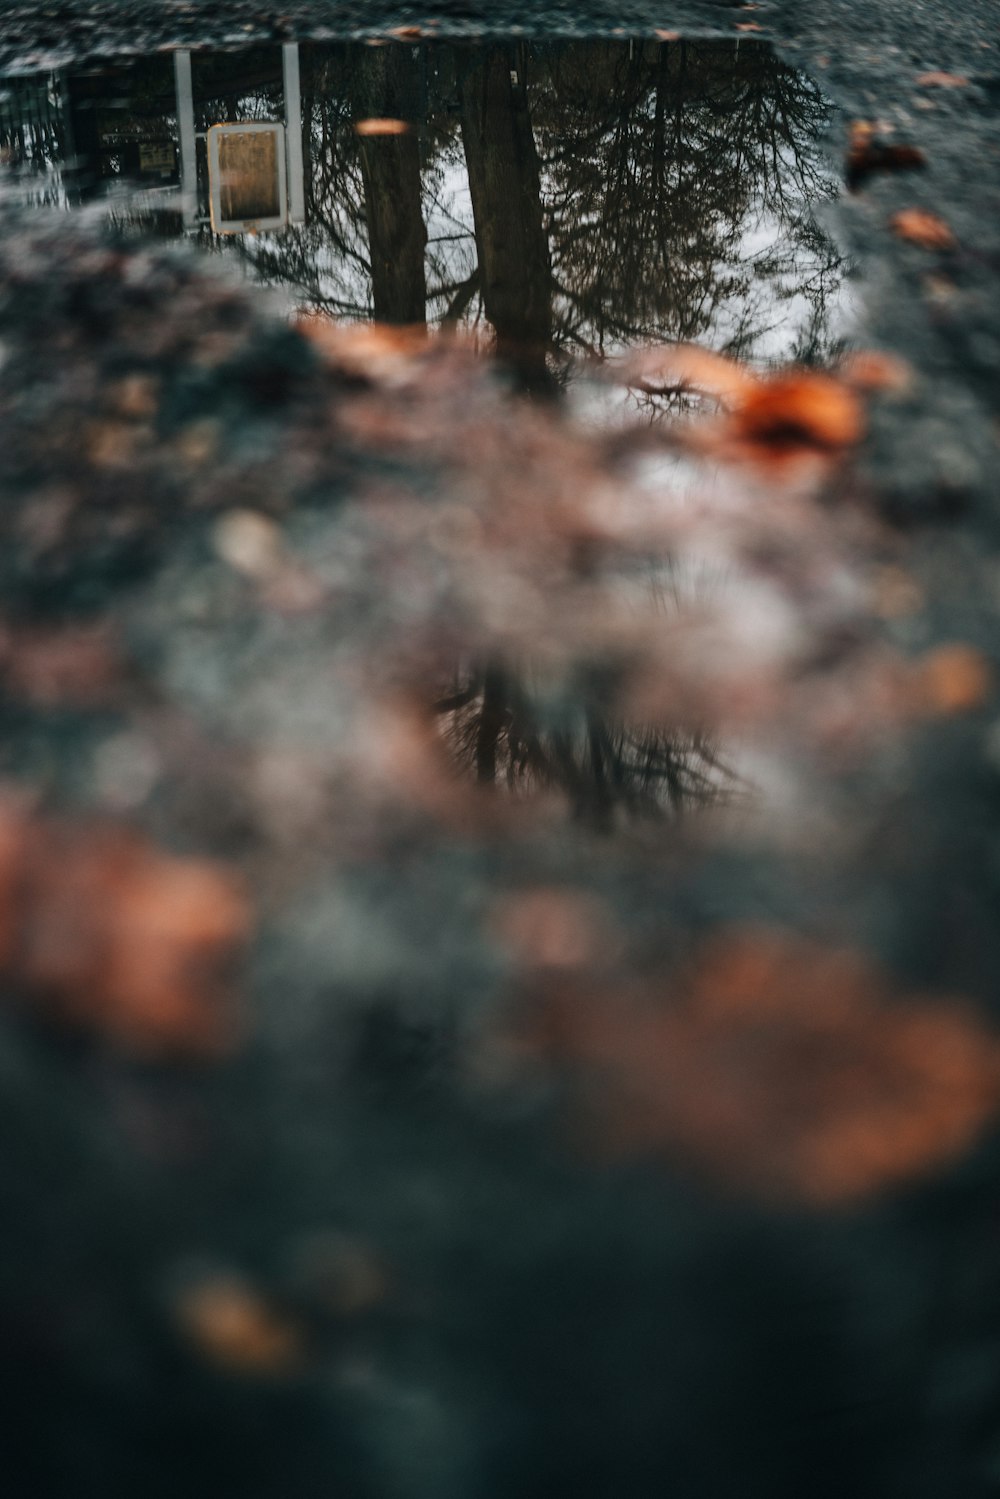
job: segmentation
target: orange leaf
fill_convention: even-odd
[[[522,1039],[553,1062],[571,1067],[589,1146],[607,1157],[664,1154],[736,1187],[826,1208],[853,1201],[950,1161],[969,1147],[1000,1107],[1000,1038],[955,1000],[895,996],[883,974],[861,953],[827,948],[780,931],[727,929],[705,942],[686,972],[676,973],[666,995],[652,985],[620,992],[549,979],[543,994],[535,994]]]
[[[943,219],[930,211],[913,208],[899,211],[890,216],[889,227],[898,237],[928,250],[941,250],[953,248],[956,242],[953,232]]]
[[[251,1287],[238,1278],[220,1276],[197,1282],[183,1291],[176,1300],[175,1314],[182,1332],[204,1358],[229,1372],[244,1375],[279,1375],[287,1373],[299,1363],[303,1351],[301,1334],[296,1326],[277,1312]]]
[[[733,417],[737,436],[743,440],[780,450],[809,447],[831,450],[847,447],[860,439],[864,430],[864,416],[858,397],[845,385],[831,376],[809,371],[794,371],[759,382],[748,388]]]
[[[10,799],[0,804],[0,964],[14,984],[55,1017],[104,1034],[114,1041],[148,1055],[213,1055],[229,1047],[235,1038],[234,1015],[226,976],[231,960],[250,932],[250,914],[242,893],[231,873],[211,862],[163,854],[131,830],[112,824],[82,824],[36,820]]]
[[[356,134],[363,137],[374,136],[396,136],[409,133],[413,127],[407,122],[396,118],[383,118],[373,117],[356,121],[353,128]]]
[[[920,169],[926,165],[926,159],[921,149],[908,145],[883,143],[876,140],[876,128],[871,122],[859,121],[851,125],[849,145],[846,161],[846,182],[851,191],[857,190],[872,175],[879,172],[891,172]]]
[[[943,71],[929,71],[918,76],[915,81],[918,86],[925,87],[958,88],[967,87],[969,83],[968,77]]]
[[[981,652],[966,644],[956,643],[939,647],[923,657],[918,667],[918,688],[924,703],[933,712],[945,715],[962,713],[979,707],[991,694],[994,684],[990,665]]]
[[[838,366],[838,373],[848,384],[859,390],[899,392],[907,390],[913,384],[913,373],[909,365],[897,356],[874,350],[859,350],[845,357]]]
[[[694,344],[677,343],[651,347],[629,354],[622,362],[620,368],[623,383],[652,390],[675,389],[690,389],[710,396],[726,407],[742,399],[755,383],[754,377],[735,361]]]

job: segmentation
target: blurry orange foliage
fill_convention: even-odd
[[[917,694],[923,706],[931,712],[946,715],[966,712],[982,705],[992,692],[994,684],[992,671],[986,658],[973,647],[962,643],[953,643],[939,647],[922,657],[917,667]]]
[[[910,387],[913,382],[913,373],[909,365],[899,357],[876,350],[858,350],[845,357],[838,367],[840,376],[856,390],[900,392]]]
[[[664,995],[649,987],[615,991],[551,979],[526,1027],[528,1044],[555,1063],[569,1063],[582,1083],[586,1142],[604,1156],[664,1153],[740,1188],[823,1207],[844,1204],[945,1163],[967,1149],[1000,1105],[1000,1040],[957,1001],[894,995],[884,975],[861,953],[828,948],[777,930],[730,928],[709,939]]]
[[[623,361],[623,381],[647,390],[679,389],[700,392],[717,402],[726,414],[723,424],[707,434],[711,442],[719,437],[740,447],[740,456],[770,458],[804,451],[830,453],[850,447],[864,435],[864,411],[853,380],[797,367],[761,377],[737,361],[690,344],[679,343],[641,351]]]
[[[227,1049],[235,1039],[234,1016],[225,977],[228,964],[250,931],[249,909],[232,875],[214,863],[165,855],[131,830],[108,824],[75,824],[37,819],[9,799],[0,802],[0,969],[47,1012],[64,1021],[100,1031],[116,1042],[148,1055],[211,1055]]]
[[[913,208],[898,211],[889,218],[889,226],[896,236],[925,249],[938,250],[954,248],[956,241],[950,226],[938,215],[926,210]]]
[[[186,1338],[206,1360],[231,1373],[246,1375],[282,1375],[294,1369],[302,1355],[302,1340],[298,1328],[274,1309],[251,1287],[237,1277],[220,1276],[199,1281],[184,1290],[177,1299],[175,1313],[180,1329]]]
[[[833,376],[805,370],[794,370],[756,383],[747,389],[735,412],[736,435],[746,441],[777,449],[811,446],[827,450],[845,448],[857,442],[864,432],[864,416],[860,401],[851,389]]]
[[[396,136],[410,133],[412,126],[402,119],[373,117],[354,122],[354,130],[357,135],[365,137],[374,136]]]
[[[426,326],[422,325],[393,325],[377,322],[358,324],[343,323],[321,313],[300,313],[296,323],[297,330],[312,343],[322,358],[331,365],[357,378],[376,381],[397,369],[412,357],[426,350],[429,342]]]

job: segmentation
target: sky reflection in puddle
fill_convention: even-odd
[[[476,349],[497,354],[517,388],[543,397],[569,391],[571,416],[591,428],[700,411],[713,400],[682,386],[586,379],[632,349],[684,340],[766,371],[790,362],[826,365],[843,349],[853,316],[847,266],[821,220],[839,185],[820,147],[831,109],[813,82],[753,42],[556,42],[285,45],[226,52],[179,52],[5,82],[0,99],[0,149],[8,165],[8,192],[28,203],[104,212],[123,230],[186,238],[279,295],[287,312],[451,331]],[[745,783],[707,729],[689,719],[676,729],[621,722],[600,682],[538,695],[538,664],[504,657],[474,654],[434,704],[437,732],[465,777],[520,793],[560,790],[574,816],[598,826],[744,796]],[[711,464],[661,450],[644,482],[659,516],[677,507],[704,511],[686,552],[671,541],[661,559],[681,588],[709,570],[738,580],[742,542],[730,542],[731,484],[710,479]],[[663,626],[663,606],[652,597],[648,607]]]
[[[529,388],[565,383],[567,367],[665,338],[695,340],[757,363],[828,360],[844,337],[849,314],[843,259],[815,216],[838,187],[818,145],[830,111],[817,86],[755,42],[586,42],[278,46],[223,53],[175,52],[103,68],[8,80],[0,105],[0,145],[26,196],[36,201],[80,206],[118,188],[109,211],[123,223],[165,235],[187,232],[203,249],[235,259],[256,282],[279,289],[295,307],[343,318],[456,327],[501,352]],[[230,134],[242,122],[256,133]]]

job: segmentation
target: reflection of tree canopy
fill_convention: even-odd
[[[362,318],[376,311],[372,285],[373,237],[406,245],[405,217],[412,219],[412,241],[425,244],[423,305],[432,319],[480,320],[492,299],[494,325],[520,305],[547,317],[546,346],[602,353],[659,338],[704,338],[741,356],[768,355],[768,336],[784,325],[783,354],[815,359],[828,351],[827,307],[843,269],[836,250],[810,215],[815,203],[833,192],[815,143],[828,111],[817,88],[758,44],[605,42],[469,46],[437,44],[380,49],[340,45],[306,50],[304,68],[307,224],[243,247],[261,278],[288,286],[311,308]],[[351,122],[368,114],[397,114],[420,123],[420,150],[403,163],[406,137],[365,145],[354,135]],[[395,206],[391,223],[373,224],[373,190]],[[512,239],[524,247],[509,275],[495,248]],[[381,301],[414,307],[413,271],[409,289],[383,290]],[[517,145],[523,117],[533,142],[530,151]],[[544,226],[545,246],[535,255],[536,223]]]
[[[275,233],[218,240],[204,225],[198,235],[203,247],[241,257],[257,280],[285,288],[299,305],[344,317],[484,323],[528,384],[544,385],[558,365],[552,354],[605,353],[660,338],[702,339],[745,358],[821,358],[830,351],[829,306],[842,272],[837,253],[810,213],[832,190],[815,143],[827,110],[817,88],[756,43],[587,42],[333,44],[300,48],[306,222]],[[172,65],[156,56],[106,73],[67,74],[69,90],[82,104],[73,131],[120,130],[128,141],[148,125],[168,134],[174,110]],[[224,121],[282,118],[281,50],[261,46],[233,53],[195,54],[192,62],[197,128]],[[59,114],[36,81],[0,126],[17,159],[50,163],[62,149]],[[401,118],[415,126],[410,134],[358,137],[353,124],[371,115]],[[205,150],[198,141],[199,175],[207,197]]]
[[[746,356],[793,295],[803,296],[820,319],[840,265],[835,250],[811,218],[810,208],[831,191],[814,144],[828,114],[816,86],[756,45],[682,44],[571,45],[542,52],[533,71],[533,116],[540,145],[556,295],[557,338],[598,352],[658,337],[710,340]]]
[[[686,809],[730,798],[736,788],[736,777],[722,762],[708,736],[700,732],[666,731],[621,723],[595,703],[579,700],[573,710],[548,722],[522,676],[496,664],[471,671],[434,704],[441,732],[458,767],[484,785],[497,785],[519,794],[556,789],[565,795],[575,817],[603,828],[618,819],[678,816]]]

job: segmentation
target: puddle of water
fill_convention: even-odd
[[[288,313],[451,330],[476,348],[496,353],[519,389],[550,395],[568,391],[572,416],[589,428],[673,417],[707,402],[684,384],[586,379],[632,349],[684,340],[765,370],[789,362],[826,364],[842,349],[853,315],[847,266],[822,224],[822,209],[839,188],[821,147],[831,108],[813,82],[755,43],[617,41],[518,43],[295,44],[225,52],[184,52],[6,81],[0,101],[0,139],[10,194],[30,203],[105,214],[125,231],[182,238],[238,267],[251,283],[278,293]],[[487,652],[475,656],[433,702],[435,731],[464,777],[519,793],[559,791],[576,817],[598,825],[742,798],[746,785],[710,732],[688,717],[681,729],[622,721],[602,683],[599,651],[571,684],[538,689],[539,663]],[[715,570],[753,615],[780,614],[779,655],[796,634],[778,590],[748,574],[730,487],[714,485],[703,461],[661,452],[632,490],[649,493],[655,528],[679,511],[695,517],[649,547],[677,584]],[[655,586],[636,608],[656,631],[668,613]],[[633,588],[608,577],[605,604]]]
[[[450,43],[289,45],[220,52],[162,54],[113,66],[7,80],[0,103],[0,147],[25,198],[72,208],[109,196],[109,213],[122,225],[165,235],[188,234],[202,249],[233,259],[255,283],[279,289],[292,307],[342,318],[455,327],[502,353],[526,386],[565,385],[569,371],[642,343],[693,339],[757,363],[827,360],[844,336],[850,311],[842,258],[815,215],[838,188],[819,145],[830,109],[815,84],[756,43],[595,41],[478,46]]]

